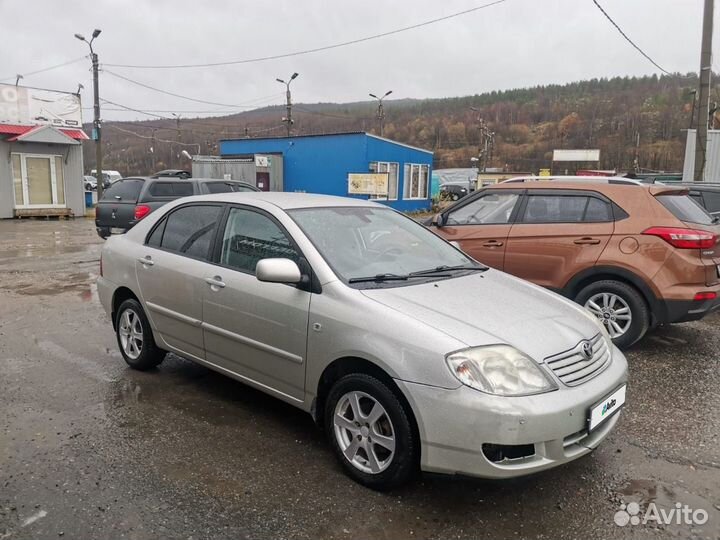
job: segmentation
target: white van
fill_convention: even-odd
[[[103,169],[103,173],[104,179],[110,182],[111,184],[123,177],[119,172],[115,170],[111,170]],[[91,175],[97,178],[96,169],[91,169]]]

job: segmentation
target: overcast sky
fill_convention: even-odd
[[[590,0],[508,0],[500,4],[424,27],[357,44],[296,57],[232,66],[185,69],[141,69],[104,66],[106,70],[175,93],[217,103],[252,106],[284,103],[284,88],[274,79],[300,72],[293,84],[293,101],[306,103],[366,100],[368,92],[382,93],[392,88],[392,98],[418,98],[459,96],[504,89],[593,78],[658,73],[657,69],[626,43]],[[485,4],[490,0],[407,0],[403,1],[291,0],[215,0],[208,2],[177,0],[36,0],[1,0],[3,45],[0,49],[0,79],[56,65],[86,55],[86,45],[73,38],[73,33],[91,34],[94,27],[103,30],[95,45],[102,64],[160,65],[217,62],[262,57],[330,45],[404,27]],[[599,0],[605,9],[638,45],[666,70],[685,72],[698,70],[703,0]],[[231,110],[164,95],[101,73],[101,97],[133,108],[181,111],[187,117],[208,115],[185,111]],[[21,82],[28,86],[73,91],[83,83],[83,107],[92,105],[92,79],[88,59],[26,78]],[[148,119],[144,115],[105,110],[104,119]],[[92,112],[86,109],[83,120],[91,120]],[[720,45],[716,23],[715,49]]]

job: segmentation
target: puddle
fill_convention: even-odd
[[[701,537],[715,538],[720,532],[720,512],[716,502],[695,493],[689,492],[685,487],[663,483],[652,479],[634,479],[618,490],[624,505],[623,511],[627,508],[633,518],[631,525],[639,527],[648,527],[667,531],[678,535],[685,534],[691,531],[695,534],[702,533]],[[697,517],[699,521],[693,522],[693,516]],[[683,509],[690,509],[684,513]]]

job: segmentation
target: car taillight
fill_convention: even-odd
[[[145,205],[137,205],[135,208],[134,212],[134,216],[135,220],[140,220],[146,216],[151,212],[151,208],[149,206]]]
[[[659,237],[675,247],[681,249],[704,249],[713,248],[716,244],[718,239],[716,234],[707,231],[690,229],[663,227],[651,227],[643,232],[644,235],[651,235]]]
[[[717,298],[717,292],[707,291],[705,292],[699,292],[695,294],[694,299],[696,301],[698,301],[713,300]]]

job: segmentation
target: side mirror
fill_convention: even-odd
[[[432,220],[432,224],[439,228],[445,225],[446,221],[446,217],[443,213],[439,213],[434,216]]]
[[[284,258],[267,258],[259,261],[256,266],[256,278],[260,281],[264,282],[297,284],[301,282],[302,276],[299,267],[294,261]]]

